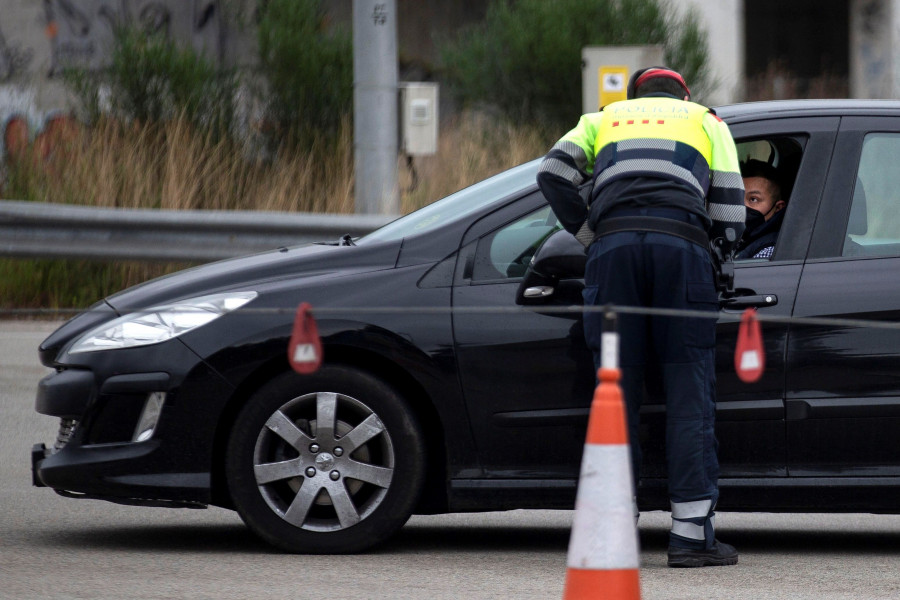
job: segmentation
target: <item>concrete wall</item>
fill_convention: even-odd
[[[712,85],[703,99],[707,104],[714,105],[723,104],[739,101],[743,94],[744,48],[744,0],[672,0],[671,4],[682,13],[694,8],[708,34],[710,64]]]
[[[47,77],[52,69],[53,55],[52,46],[46,34],[45,10],[41,3],[30,0],[0,0],[0,123],[11,111],[35,117],[41,112],[54,108],[62,108],[65,104],[61,86]]]
[[[226,65],[245,64],[254,60],[256,43],[249,25],[253,17],[254,0],[46,0],[0,0],[0,156],[3,156],[7,125],[14,118],[20,128],[25,124],[28,138],[35,139],[53,116],[69,109],[71,103],[61,82],[61,73],[66,66],[99,69],[109,64],[113,27],[124,24],[142,26],[145,30],[164,33],[168,38],[189,44],[210,58]]]
[[[850,0],[848,20],[849,36],[849,96],[855,98],[900,98],[900,9],[900,0]],[[698,9],[709,35],[711,66],[716,83],[710,94],[709,104],[743,101],[745,88],[745,50],[748,38],[752,43],[752,33],[747,33],[744,21],[745,3],[754,0],[673,0],[673,5],[682,11],[692,6]]]
[[[52,84],[45,90],[47,81],[56,79],[66,65],[96,69],[105,66],[109,61],[113,27],[120,24],[140,24],[149,31],[164,32],[169,38],[188,42],[196,49],[219,61],[236,60],[235,53],[225,52],[229,45],[220,2],[216,0],[47,0],[40,2],[33,0],[0,0],[0,85],[11,83],[32,88],[37,95],[38,106],[44,108],[59,104],[59,97]]]
[[[898,19],[900,0],[851,0],[850,10],[851,46],[850,61],[851,93],[854,97],[865,98],[900,98],[900,63],[895,56],[900,49],[900,23]]]

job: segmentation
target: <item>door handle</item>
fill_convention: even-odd
[[[758,308],[777,305],[778,300],[777,295],[773,294],[751,294],[736,296],[721,299],[720,303],[723,309],[740,310],[748,308]]]

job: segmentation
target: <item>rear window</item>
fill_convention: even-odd
[[[851,208],[842,256],[900,256],[900,204],[897,193],[900,188],[900,171],[896,167],[896,158],[900,153],[900,133],[872,133],[867,135],[864,141]]]

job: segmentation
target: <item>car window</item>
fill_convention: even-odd
[[[870,133],[864,139],[846,234],[841,256],[900,256],[900,197],[897,192],[900,188],[900,171],[896,167],[896,157],[900,152],[900,133]]]
[[[770,216],[765,229],[745,232],[743,243],[738,248],[742,246],[748,250],[743,253],[739,250],[735,257],[737,261],[750,260],[772,260],[774,253],[771,249],[771,241],[777,247],[782,223],[790,209],[791,197],[802,160],[808,137],[801,134],[736,140],[737,155],[743,173],[747,164],[757,161],[771,166],[776,176],[781,200],[786,203],[782,214]],[[769,240],[764,245],[763,240]]]
[[[472,274],[472,281],[480,281],[519,278],[523,276],[533,255],[548,236],[562,227],[549,205],[530,213],[483,237],[478,242]]]

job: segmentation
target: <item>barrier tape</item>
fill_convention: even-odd
[[[529,312],[542,314],[577,315],[587,312],[611,312],[622,314],[719,319],[725,316],[739,321],[743,311],[704,311],[611,305],[587,306],[576,305],[547,307],[543,306],[500,306],[432,307],[428,306],[396,307],[349,306],[339,307],[317,307],[310,310],[313,316],[320,317],[336,315],[385,314],[520,314]],[[777,323],[832,327],[869,328],[900,330],[900,321],[891,321],[822,317],[803,317],[756,314],[756,319],[762,323]],[[39,317],[69,317],[99,309],[83,308],[42,309],[0,309],[0,318]],[[248,307],[239,309],[235,314],[295,315],[297,308],[256,308]],[[155,314],[159,309],[144,307],[117,307],[116,317],[128,314]],[[102,311],[112,316],[107,308]]]

